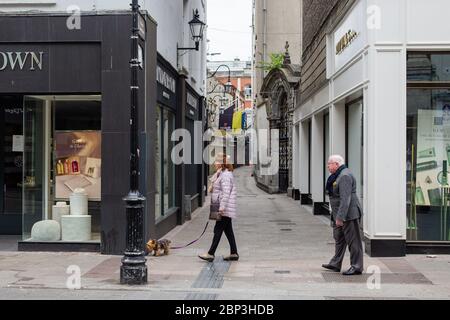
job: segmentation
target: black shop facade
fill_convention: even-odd
[[[186,75],[180,73],[158,53],[157,62],[157,95],[155,149],[156,169],[155,184],[156,188],[155,199],[156,206],[155,215],[157,231],[167,232],[175,225],[181,225],[190,220],[193,212],[204,205],[206,192],[205,166],[201,160],[199,154],[195,155],[195,151],[202,152],[203,149],[195,149],[194,147],[203,145],[203,133],[205,129],[205,110],[204,97],[188,84]],[[184,138],[172,138],[175,129],[182,129],[189,134],[190,141],[187,145],[191,146],[190,160],[177,163],[172,162],[171,152]],[[183,150],[176,154],[183,159],[188,156]],[[160,237],[165,233],[157,233]]]
[[[126,219],[123,198],[128,192],[129,186],[130,38],[132,18],[128,12],[98,13],[82,16],[82,29],[71,30],[66,26],[67,15],[4,15],[0,21],[0,115],[1,153],[0,174],[4,187],[0,202],[0,235],[20,235],[19,251],[89,251],[121,255],[125,248]],[[144,213],[145,239],[156,238],[173,228],[178,221],[162,223],[155,216],[157,189],[154,182],[158,170],[155,163],[157,110],[154,106],[157,100],[157,81],[156,24],[149,15],[141,12],[139,24],[139,58],[141,66],[139,72],[139,105],[140,191],[146,198]]]

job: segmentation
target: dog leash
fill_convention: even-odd
[[[190,246],[200,240],[206,232],[207,228],[209,224],[209,219],[208,222],[207,222],[203,231],[201,235],[195,240],[186,245],[177,247],[171,247],[172,250],[174,250],[186,248]]]

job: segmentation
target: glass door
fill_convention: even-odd
[[[46,130],[46,119],[48,111],[46,105],[46,100],[32,97],[25,97],[23,106],[24,124],[24,142],[23,177],[23,239],[28,240],[31,235],[31,229],[35,223],[44,219],[47,211],[46,208],[48,201],[48,197],[46,193],[48,181],[46,177],[48,164],[48,149],[47,138],[48,130]]]
[[[0,202],[0,234],[5,235],[19,235],[22,231],[22,221],[21,217],[22,211],[22,190],[21,186],[22,182],[23,150],[23,135],[22,131],[23,123],[23,111],[22,107],[23,101],[23,96],[8,96],[0,96],[0,136],[0,185],[1,189]]]

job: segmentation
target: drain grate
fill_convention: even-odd
[[[221,288],[223,284],[223,278],[225,273],[227,273],[230,267],[230,262],[224,261],[218,261],[220,262],[209,263],[203,268],[196,280],[192,286],[192,288]]]
[[[390,284],[432,284],[432,282],[428,279],[421,273],[409,274],[388,273],[380,274],[381,283]],[[369,277],[373,277],[373,274],[365,274],[353,276],[345,276],[340,273],[325,272],[321,274],[325,281],[330,283],[334,282],[345,283],[366,283]]]
[[[277,274],[290,274],[291,272],[292,271],[284,270],[275,270],[274,273]]]
[[[185,298],[185,300],[217,300],[218,298],[218,294],[212,294],[194,293],[189,293]]]
[[[293,230],[291,229],[280,229],[280,231],[287,232],[289,232]]]

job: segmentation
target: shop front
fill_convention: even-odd
[[[190,133],[192,150],[190,164],[186,165],[185,192],[185,214],[188,220],[190,220],[192,212],[203,205],[204,201],[203,183],[204,179],[203,160],[203,145],[204,119],[202,118],[203,112],[203,99],[195,91],[191,86],[187,85],[186,96],[186,116],[185,123],[187,131]]]
[[[172,134],[176,128],[176,115],[178,111],[178,74],[162,56],[158,55],[157,64],[157,95],[155,149],[155,186],[156,190],[155,197],[155,223],[159,226],[158,237],[167,232],[177,224],[177,214],[179,214],[179,205],[176,198],[175,186],[182,181],[175,175],[175,166],[172,160],[171,154],[174,144],[172,141]]]
[[[441,0],[426,5],[421,1],[409,1],[408,6],[385,2],[379,6],[383,16],[383,23],[379,26],[374,19],[367,21],[367,13],[372,1],[356,1],[327,36],[327,82],[295,110],[300,154],[295,154],[299,162],[299,187],[308,191],[315,204],[314,213],[322,214],[322,202],[326,202],[323,187],[327,174],[324,168],[328,154],[342,154],[357,181],[357,192],[364,209],[363,228],[366,253],[375,257],[403,256],[408,253],[444,253],[450,250],[449,218],[448,151],[450,130],[448,124],[450,105],[450,43],[441,23],[431,23],[427,19],[417,20],[417,16],[430,17],[438,15],[433,21],[444,19],[444,7],[450,9],[450,3]]]
[[[122,254],[125,247],[125,208],[122,198],[129,190],[129,108],[130,60],[129,39],[131,27],[131,15],[127,13],[104,14],[99,12],[94,15],[82,15],[83,28],[76,30],[67,29],[67,15],[5,15],[0,22],[0,124],[2,137],[0,174],[4,187],[0,217],[0,234],[22,234],[18,250],[43,251],[95,251],[107,254]],[[149,16],[141,14],[140,46],[141,68],[139,72],[140,94],[140,142],[143,153],[141,160],[141,191],[147,198],[145,213],[145,237],[154,231],[153,209],[154,205],[154,191],[144,180],[154,174],[153,141],[149,137],[154,135],[154,114],[151,102],[156,100],[156,26]]]

